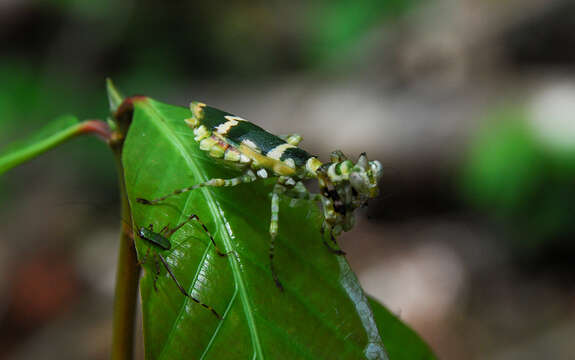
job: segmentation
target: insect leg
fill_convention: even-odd
[[[189,296],[189,295],[179,282],[171,270],[167,262],[162,255],[158,254],[157,255],[158,257],[164,266],[166,270],[180,291],[184,296]]]
[[[157,256],[159,256],[159,254],[155,254],[153,258],[153,262],[156,270],[153,277],[153,285],[154,289],[157,293],[158,290],[157,285],[157,280],[159,276],[160,272],[160,268],[159,268],[157,260]]]
[[[323,242],[326,247],[327,247],[329,251],[337,255],[346,255],[346,252],[338,248],[333,248],[324,238]],[[330,236],[332,241],[335,245],[339,247],[335,238],[331,232],[330,231]]]
[[[145,263],[146,263],[148,257],[151,249],[149,246],[141,261],[138,262],[139,267],[140,266],[144,264]]]
[[[251,170],[247,170],[244,174],[238,177],[229,179],[214,178],[202,183],[197,184],[192,186],[176,190],[169,194],[162,197],[151,200],[141,198],[137,198],[137,202],[142,204],[149,205],[156,204],[163,201],[168,198],[177,195],[194,190],[198,188],[210,186],[211,187],[230,187],[238,185],[242,183],[248,183],[257,180],[256,176]]]
[[[217,312],[210,306],[201,302],[197,299],[189,294],[187,292],[179,282],[171,270],[166,260],[159,254],[157,254],[169,275],[175,283],[178,288],[183,295],[189,298],[196,303],[200,305],[206,309],[210,311],[219,319],[221,319],[221,318]]]
[[[172,233],[171,233],[169,229],[169,225],[165,225],[159,232],[159,234],[166,237],[167,238],[169,238]],[[149,229],[152,230],[153,232],[153,229]],[[149,225],[152,226],[152,225],[153,224]]]
[[[287,189],[284,193],[285,196],[295,199],[307,200],[316,201],[321,201],[321,194],[314,194],[309,192],[302,182],[298,182],[293,188]]]
[[[206,226],[199,218],[196,214],[192,214],[185,220],[174,228],[168,231],[166,237],[170,237],[171,235],[177,231],[187,223],[193,220],[195,220],[201,225],[203,229],[208,235],[218,255],[222,256],[226,256],[227,254],[220,251],[220,250],[216,244],[214,239],[211,233]]]
[[[337,246],[339,247],[335,238],[331,228],[325,221],[322,225],[321,231],[322,239],[323,244],[327,247],[329,251],[335,254],[340,255],[345,255],[346,253],[342,250],[337,248],[333,248],[325,239],[325,235],[324,237],[326,227],[329,227],[328,231],[329,231],[331,241]]]
[[[279,195],[285,191],[285,187],[278,182],[274,186],[272,193],[271,206],[270,237],[269,257],[270,261],[270,269],[275,283],[278,288],[283,292],[283,287],[279,279],[275,270],[273,261],[275,252],[275,239],[277,235],[278,231],[279,211]]]

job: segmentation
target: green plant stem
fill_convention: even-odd
[[[122,146],[121,141],[114,144],[112,139],[111,146],[114,151],[118,173],[121,199],[121,212],[123,221],[119,247],[114,307],[113,327],[112,360],[129,360],[133,358],[135,317],[136,313],[137,295],[139,274],[140,268],[137,263],[137,257],[131,236],[131,231],[124,222],[131,223],[131,213],[129,203],[126,195],[123,168],[121,160]]]

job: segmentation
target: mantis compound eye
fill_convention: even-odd
[[[372,173],[372,174],[374,178],[376,184],[378,180],[382,178],[383,172],[382,166],[380,162],[376,160],[369,162]]]
[[[368,179],[365,172],[361,171],[363,172],[354,172],[350,174],[350,182],[352,186],[358,193],[367,195],[369,192],[369,188],[370,188]]]

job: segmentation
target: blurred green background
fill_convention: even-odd
[[[13,140],[20,139],[58,115],[72,113],[83,119],[106,118],[108,109],[103,80],[110,76],[126,95],[144,94],[165,102],[186,106],[190,100],[201,100],[251,120],[274,133],[298,132],[304,136],[303,147],[325,159],[331,150],[340,149],[354,157],[363,151],[385,165],[382,195],[358,214],[358,226],[340,240],[365,289],[417,330],[442,359],[568,359],[575,351],[572,335],[575,331],[575,244],[575,4],[568,0],[462,0],[222,1],[198,2],[107,1],[95,2],[83,0],[23,1],[0,1],[0,149]],[[117,232],[121,223],[112,154],[95,138],[77,139],[0,177],[0,359],[107,359],[109,353]]]

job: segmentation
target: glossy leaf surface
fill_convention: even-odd
[[[431,360],[437,359],[427,344],[410,328],[406,325],[396,316],[370,296],[369,301],[378,327],[390,359],[397,360]]]
[[[384,348],[368,301],[344,257],[330,253],[322,243],[320,235],[321,216],[315,205],[305,201],[291,202],[283,198],[280,207],[280,224],[276,247],[276,268],[285,288],[283,293],[275,286],[270,272],[268,259],[271,179],[229,188],[202,188],[170,198],[158,205],[141,205],[134,200],[138,197],[152,199],[168,194],[177,189],[215,178],[230,178],[238,175],[237,171],[229,170],[200,150],[184,120],[192,115],[187,108],[166,105],[143,96],[133,100],[133,119],[124,145],[123,156],[127,191],[132,209],[135,228],[152,225],[157,232],[166,225],[172,228],[193,213],[198,215],[215,239],[217,245],[227,256],[218,256],[210,242],[208,235],[197,222],[188,223],[170,237],[172,249],[164,250],[136,237],[136,246],[145,270],[141,283],[146,354],[148,359],[387,359]],[[176,278],[191,295],[212,307],[222,316],[221,320],[182,294],[154,254],[160,254],[165,258]],[[154,274],[158,268],[159,274],[154,288]]]

